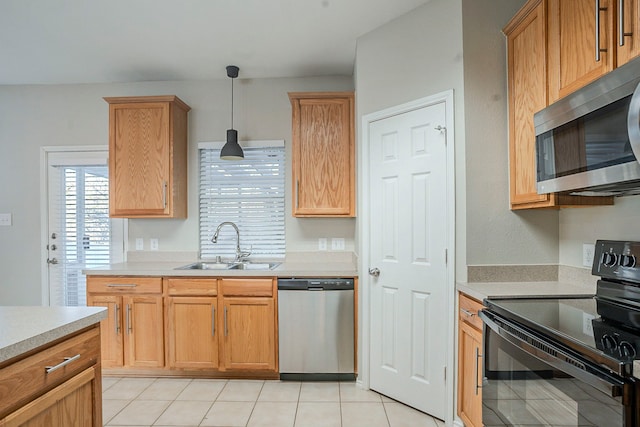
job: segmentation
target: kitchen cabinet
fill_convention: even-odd
[[[277,286],[276,279],[246,279],[224,278],[221,282],[221,311],[223,331],[222,344],[222,360],[221,369],[225,371],[267,371],[278,372],[277,353],[276,311],[276,302],[274,297],[277,292]]]
[[[483,373],[482,356],[483,351],[482,340],[482,321],[477,315],[483,307],[481,303],[461,293],[459,293],[458,342],[458,415],[463,421],[466,427],[482,427],[482,377]]]
[[[591,205],[614,204],[611,197],[581,197],[558,194],[538,194],[536,184],[535,132],[533,118],[534,114],[548,105],[547,82],[547,0],[531,0],[519,11],[503,30],[507,38],[508,67],[509,143],[510,195],[510,206],[512,210],[535,208],[552,208]],[[549,69],[549,79],[553,78]],[[579,2],[565,2],[572,4]]]
[[[355,185],[354,96],[353,92],[314,92],[312,93],[289,93],[292,110],[292,153],[293,217],[355,217]]]
[[[18,359],[0,368],[0,427],[27,426],[47,426],[56,427],[79,426],[102,427],[102,411],[100,359],[100,342],[99,329],[97,325],[81,333],[66,337],[52,345],[48,345],[27,356]]]
[[[217,279],[202,279],[170,278],[165,280],[168,297],[166,298],[167,322],[168,367],[178,369],[218,369],[219,363],[218,350],[219,346],[218,342],[221,328],[217,319]]]
[[[551,103],[582,87],[636,57],[640,54],[640,34],[638,33],[640,21],[639,0],[576,0],[572,1],[548,0],[549,58],[549,99]],[[597,13],[595,4],[600,5]]]
[[[134,218],[187,218],[187,114],[190,108],[176,96],[149,96],[145,97],[112,97],[104,98],[109,104],[109,178],[110,182],[109,203],[111,217]]]
[[[103,353],[103,366],[111,368],[164,368],[164,344],[162,282],[160,277],[123,277],[107,277],[87,276],[87,304],[91,306],[100,306],[108,308],[108,318],[101,321]]]

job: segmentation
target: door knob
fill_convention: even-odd
[[[50,258],[52,259],[47,259],[47,263],[50,264],[58,264],[58,260],[55,258]]]
[[[380,270],[377,268],[370,268],[369,270],[369,274],[375,277],[378,277],[380,274]]]

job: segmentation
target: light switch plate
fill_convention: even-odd
[[[12,224],[12,214],[10,213],[0,213],[0,226],[11,226]]]
[[[136,238],[135,241],[135,250],[140,251],[140,250],[144,250],[144,239],[142,238]]]
[[[586,267],[592,267],[593,263],[595,249],[595,245],[593,244],[583,244],[583,266]]]
[[[332,238],[331,241],[331,250],[335,250],[336,251],[345,249],[345,239],[343,238]]]
[[[318,250],[321,251],[326,251],[327,249],[327,238],[319,238],[318,241]]]
[[[157,238],[151,238],[150,241],[150,250],[155,251],[157,251],[159,248],[159,243]]]

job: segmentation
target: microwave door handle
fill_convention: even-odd
[[[576,366],[585,364],[581,361],[576,359],[559,348],[548,342],[542,340],[521,327],[500,316],[499,324],[494,320],[498,317],[493,313],[482,310],[479,315],[485,323],[484,337],[485,348],[484,355],[486,364],[489,359],[491,350],[486,337],[488,327],[504,339],[527,353],[568,374],[588,384],[611,397],[624,396],[624,383],[603,373],[601,377]],[[542,349],[548,349],[560,356],[554,356]]]
[[[637,160],[640,161],[640,82],[634,91],[630,102],[627,120],[627,130],[632,150]]]

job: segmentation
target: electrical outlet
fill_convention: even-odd
[[[11,213],[1,213],[0,216],[0,226],[11,226],[12,224],[12,217]]]
[[[144,239],[142,238],[136,238],[135,241],[135,250],[140,251],[140,250],[144,250]]]
[[[327,238],[319,238],[318,241],[318,250],[321,251],[326,251],[327,249]]]
[[[594,244],[583,244],[583,266],[586,267],[592,267],[594,258],[595,246]]]
[[[331,250],[337,251],[346,249],[345,248],[345,242],[344,238],[332,238],[331,241]]]
[[[159,243],[157,238],[151,238],[150,241],[150,250],[155,251],[157,251],[159,248]]]
[[[583,333],[585,334],[593,337],[594,335],[592,321],[592,320],[596,317],[587,313],[583,313]]]

